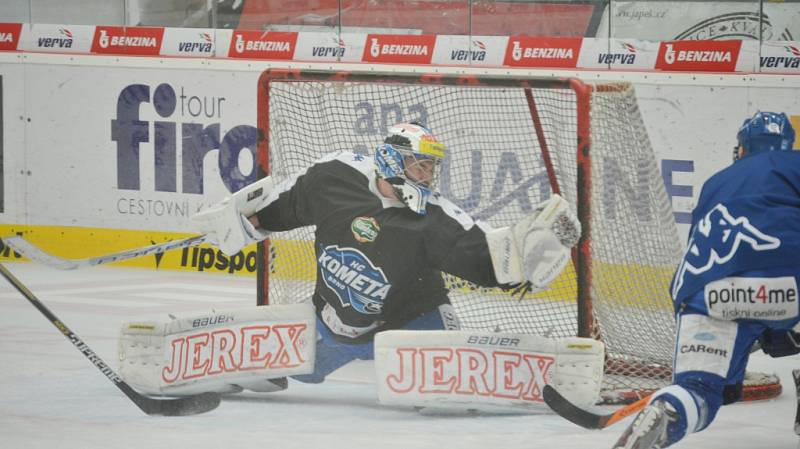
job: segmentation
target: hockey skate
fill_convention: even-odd
[[[667,430],[669,423],[677,421],[677,414],[670,404],[663,401],[656,400],[639,413],[633,422],[626,430],[614,446],[613,449],[662,449],[667,443]]]

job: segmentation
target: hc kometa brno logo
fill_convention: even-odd
[[[239,166],[240,152],[248,149],[254,162],[257,137],[256,127],[245,125],[234,126],[221,136],[219,121],[206,125],[197,121],[221,120],[225,97],[189,95],[180,87],[180,96],[170,84],[161,83],[151,92],[151,86],[146,84],[131,84],[121,90],[117,99],[116,118],[111,120],[111,140],[116,142],[117,156],[117,189],[140,190],[140,144],[151,142],[154,153],[155,190],[163,192],[178,192],[178,175],[181,180],[181,193],[203,194],[203,161],[206,154],[214,149],[219,151],[218,161],[220,177],[229,191],[235,192],[255,180],[255,163],[250,173],[242,173]],[[140,119],[141,109],[149,103],[157,115],[165,120],[144,121]],[[177,154],[180,149],[182,167],[177,167]],[[188,118],[186,123],[181,118]]]
[[[347,247],[341,248],[337,245],[330,245],[321,249],[317,262],[321,271],[321,277],[326,286],[335,293],[344,307],[351,307],[360,313],[373,315],[381,313],[384,302],[392,286],[381,268],[377,267],[359,250]]]

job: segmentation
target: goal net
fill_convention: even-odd
[[[346,150],[370,157],[393,123],[415,121],[426,123],[449,150],[440,171],[439,191],[475,218],[497,227],[513,225],[553,193],[560,193],[575,208],[583,226],[583,235],[570,264],[547,290],[522,297],[499,289],[482,288],[445,273],[451,301],[466,329],[534,334],[552,337],[583,336],[598,338],[605,343],[607,355],[604,395],[607,400],[654,389],[670,382],[674,321],[668,285],[682,249],[672,211],[632,86],[624,83],[586,84],[575,79],[377,74],[273,70],[262,73],[259,83],[258,108],[259,146],[257,160],[261,175],[268,173],[280,180],[292,176],[330,152]],[[260,246],[259,304],[310,301],[316,273],[312,228],[275,234]]]

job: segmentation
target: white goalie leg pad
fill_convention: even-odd
[[[545,384],[551,384],[575,404],[583,407],[595,404],[599,397],[604,365],[604,345],[599,341],[578,337],[554,339],[530,335],[460,331],[416,331],[394,330],[377,333],[375,340],[375,364],[379,401],[383,404],[459,409],[473,409],[491,411],[528,410],[539,412],[550,410],[543,401],[542,392]]]
[[[268,198],[274,187],[272,177],[266,177],[243,188],[216,204],[209,207],[191,217],[197,231],[207,235],[210,243],[214,244],[226,255],[233,256],[248,244],[266,239],[269,233],[256,229],[247,218],[253,215],[267,204]]]
[[[133,387],[146,394],[179,396],[207,392],[231,393],[247,389],[258,391],[268,391],[273,388],[267,379],[313,372],[315,359],[316,319],[313,306],[309,304],[292,304],[230,309],[195,314],[170,319],[126,322],[121,329],[118,347],[121,377]]]
[[[566,201],[558,195],[553,195],[550,199],[538,205],[534,212],[513,226],[490,230],[485,234],[496,278],[500,284],[514,284],[526,281],[530,281],[534,290],[540,290],[544,288],[558,276],[570,260],[570,250],[578,241],[581,231],[580,223],[571,211]]]

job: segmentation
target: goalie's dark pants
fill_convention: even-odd
[[[372,341],[356,344],[348,344],[337,341],[333,334],[318,316],[317,321],[317,338],[315,368],[313,374],[292,376],[293,379],[306,383],[320,383],[324,381],[325,377],[337,369],[354,360],[374,360],[374,346]],[[444,330],[445,326],[439,310],[434,310],[407,323],[402,329],[409,330]]]
[[[673,384],[656,392],[652,398],[668,401],[678,412],[680,419],[669,425],[667,446],[675,443],[688,434],[705,429],[714,419],[720,407],[739,398],[726,397],[726,392],[739,390],[730,387],[742,384],[752,345],[761,338],[764,351],[773,356],[789,355],[791,351],[780,338],[798,322],[798,309],[797,286],[800,282],[796,268],[741,273],[699,291],[684,301],[679,312]],[[741,285],[744,279],[746,288],[738,288],[738,297],[732,293],[731,285]],[[734,316],[735,320],[726,320],[723,316]],[[728,290],[723,302],[722,289]],[[752,319],[761,316],[773,319]],[[753,318],[743,319],[746,315]]]

